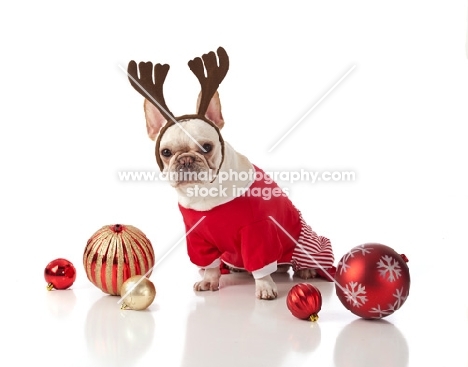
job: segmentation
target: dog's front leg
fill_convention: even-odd
[[[264,299],[269,300],[277,298],[278,293],[276,284],[273,280],[270,275],[268,275],[261,278],[255,279],[256,291],[256,297],[260,299]]]
[[[217,291],[219,288],[219,281],[221,274],[219,267],[215,267],[213,268],[209,268],[205,269],[204,276],[203,280],[194,284],[194,290],[197,291],[206,291],[210,290],[213,291]]]

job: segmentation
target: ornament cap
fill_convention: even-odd
[[[319,318],[320,317],[316,314],[312,314],[309,318],[309,321],[314,322],[316,322]]]
[[[122,231],[124,226],[120,224],[114,224],[116,225],[112,225],[111,227],[114,232],[118,233]]]
[[[49,291],[51,291],[54,287],[52,283],[48,283],[46,289]]]
[[[409,261],[406,255],[404,254],[400,254],[400,256],[406,264],[407,263],[409,262]]]

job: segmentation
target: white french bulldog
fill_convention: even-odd
[[[144,106],[147,131],[150,138],[156,141],[156,159],[161,170],[167,174],[167,178],[178,194],[178,203],[186,225],[188,253],[193,263],[204,269],[204,278],[193,286],[196,291],[218,290],[221,273],[220,267],[225,266],[231,269],[241,269],[252,273],[255,280],[256,297],[262,299],[275,299],[278,294],[277,287],[271,276],[278,268],[287,269],[292,265],[296,275],[304,279],[316,277],[317,269],[333,272],[333,254],[329,240],[325,237],[317,236],[304,221],[300,213],[276,184],[260,169],[226,143],[220,133],[224,125],[219,96],[217,89],[227,72],[229,63],[227,55],[222,47],[217,50],[219,64],[213,51],[189,62],[189,66],[200,81],[201,90],[197,103],[197,114],[174,117],[165,104],[162,87],[170,66],[150,63],[129,63],[128,72],[131,85],[145,97]]]

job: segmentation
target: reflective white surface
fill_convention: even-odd
[[[108,296],[82,278],[68,290],[46,292],[44,282],[33,281],[26,291],[15,293],[15,308],[4,303],[4,320],[2,331],[6,337],[2,354],[4,358],[12,358],[16,367],[28,361],[66,361],[66,366],[146,366],[163,363],[172,366],[280,366],[300,366],[317,365],[342,367],[389,366],[396,367],[444,364],[455,366],[466,366],[468,360],[465,346],[467,341],[468,309],[457,292],[463,292],[442,279],[427,282],[416,255],[414,263],[409,263],[412,276],[410,296],[399,311],[381,320],[363,320],[347,311],[337,298],[333,284],[320,280],[310,281],[321,290],[323,301],[318,321],[314,323],[295,319],[286,307],[286,294],[297,281],[291,279],[289,274],[275,274],[279,289],[279,298],[273,301],[261,301],[254,298],[254,280],[247,274],[223,275],[221,291],[196,293],[191,290],[191,284],[201,276],[191,266],[184,266],[184,253],[180,250],[167,263],[179,263],[177,275],[171,278],[161,266],[151,277],[157,289],[156,299],[148,309],[143,311],[120,310],[117,296]],[[83,271],[77,263],[78,272]]]

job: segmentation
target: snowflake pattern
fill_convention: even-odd
[[[380,304],[379,304],[368,311],[371,313],[373,313],[377,315],[373,318],[381,318],[389,315],[393,313],[400,308],[402,304],[406,301],[409,292],[406,292],[406,295],[403,295],[404,290],[403,286],[401,289],[397,289],[395,294],[394,292],[393,296],[395,297],[395,302],[392,304],[388,304],[387,308],[386,309],[382,309]]]
[[[365,245],[361,245],[355,247],[348,252],[342,259],[338,264],[338,268],[340,269],[340,275],[346,272],[350,266],[346,263],[350,258],[354,257],[355,254],[359,252],[364,256],[369,253],[374,249],[367,247],[363,246]]]
[[[381,276],[385,278],[386,277],[388,276],[388,281],[392,282],[399,278],[401,275],[401,269],[399,264],[397,260],[392,257],[388,255],[383,255],[377,264],[377,268],[379,268],[379,272]]]
[[[368,311],[371,313],[375,313],[376,314],[375,318],[383,318],[381,317],[387,316],[393,313],[395,311],[390,308],[385,310],[382,310],[380,304],[378,304],[377,307],[374,307]]]
[[[344,291],[346,298],[347,302],[352,303],[354,307],[359,307],[363,305],[367,302],[367,298],[366,293],[365,286],[356,282],[349,282],[346,286],[346,287]]]
[[[397,293],[392,295],[396,298],[396,300],[394,306],[397,308],[395,309],[399,309],[401,306],[406,300],[408,296],[408,292],[407,291],[406,295],[403,295],[404,288],[402,287],[401,289],[397,289],[396,292]]]

